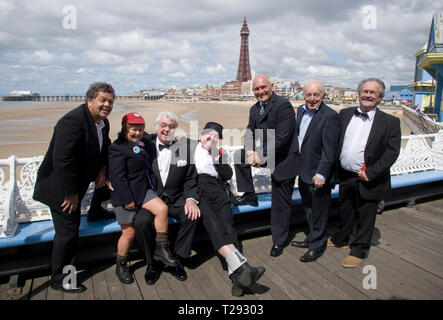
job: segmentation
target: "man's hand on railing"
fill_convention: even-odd
[[[68,211],[68,214],[70,214],[76,210],[78,206],[78,194],[74,194],[76,195],[66,196],[64,200],[64,201],[61,205],[63,211]]]

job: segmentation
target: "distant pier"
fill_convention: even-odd
[[[62,101],[85,101],[86,97],[79,95],[80,96],[74,95],[6,95],[2,96],[2,101],[30,101],[41,102]],[[158,100],[165,95],[125,95],[123,96],[116,96],[116,100]]]

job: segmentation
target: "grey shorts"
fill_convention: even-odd
[[[137,208],[134,210],[127,210],[122,206],[118,206],[114,210],[118,224],[122,225],[123,224],[132,224],[134,220],[136,214],[139,208]],[[144,204],[148,202],[153,199],[158,198],[158,197],[152,189],[149,189],[146,193],[143,203]]]

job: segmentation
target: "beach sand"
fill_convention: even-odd
[[[180,136],[185,135],[189,136],[190,130],[190,121],[198,121],[198,133],[208,121],[214,121],[223,125],[225,129],[237,128],[242,130],[247,126],[250,107],[254,104],[254,100],[238,102],[179,102],[132,100],[117,100],[113,110],[108,118],[111,126],[110,137],[113,142],[121,128],[121,119],[127,112],[139,112],[145,119],[147,132],[154,132],[156,118],[161,111],[170,111],[176,113],[179,118],[179,127],[177,131]],[[54,126],[63,115],[82,103],[78,102],[63,102],[41,103],[19,107],[2,109],[0,113],[0,159],[5,159],[15,154],[18,158],[37,156],[45,154],[52,136]]]
[[[174,102],[159,100],[155,101],[137,100],[119,100],[115,102],[113,110],[108,118],[111,126],[110,135],[111,141],[115,140],[121,128],[121,119],[127,112],[138,112],[143,116],[146,122],[146,131],[152,134],[155,130],[155,119],[161,111],[170,111],[176,113],[179,119],[179,126],[177,130],[177,136],[196,137],[207,122],[212,121],[218,122],[226,129],[237,129],[241,131],[247,127],[250,107],[254,104],[255,100],[246,101],[200,102]],[[58,120],[65,114],[82,103],[78,102],[55,102],[39,103],[10,108],[2,108],[0,115],[0,159],[5,159],[14,154],[20,158],[44,155],[48,147],[53,133],[53,129]],[[383,110],[402,119],[402,112],[401,108]],[[221,145],[238,145],[243,143],[226,138],[221,141]],[[197,121],[198,130],[190,130],[190,121]],[[402,135],[410,135],[410,129],[402,126]],[[349,107],[349,105],[331,106],[337,111],[344,107]],[[304,102],[291,102],[295,109]]]

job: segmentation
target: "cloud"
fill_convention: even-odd
[[[328,84],[355,87],[363,77],[374,76],[382,78],[386,83],[405,84],[412,82],[415,63],[414,55],[427,41],[433,13],[442,10],[442,4],[429,0],[386,1],[382,0],[329,1],[323,0],[302,1],[298,0],[259,1],[253,0],[237,1],[187,0],[151,0],[147,3],[139,0],[96,0],[80,0],[69,2],[53,0],[0,0],[0,89],[4,93],[18,88],[50,93],[83,93],[90,83],[92,74],[112,83],[119,93],[126,93],[141,89],[175,86],[183,87],[199,84],[219,85],[236,77],[240,47],[240,29],[245,15],[250,29],[249,48],[251,69],[259,73],[268,73],[273,79],[300,81],[316,78]],[[77,30],[63,29],[64,7],[69,3],[77,9]],[[366,30],[363,25],[365,14],[361,8],[371,4],[376,10],[377,26],[376,30]]]
[[[215,67],[209,66],[206,67],[203,71],[204,73],[211,74],[223,73],[226,72],[226,68],[221,64],[217,64]]]
[[[149,65],[145,64],[129,64],[125,65],[122,65],[116,68],[109,70],[121,74],[143,74],[148,72],[148,69]]]

